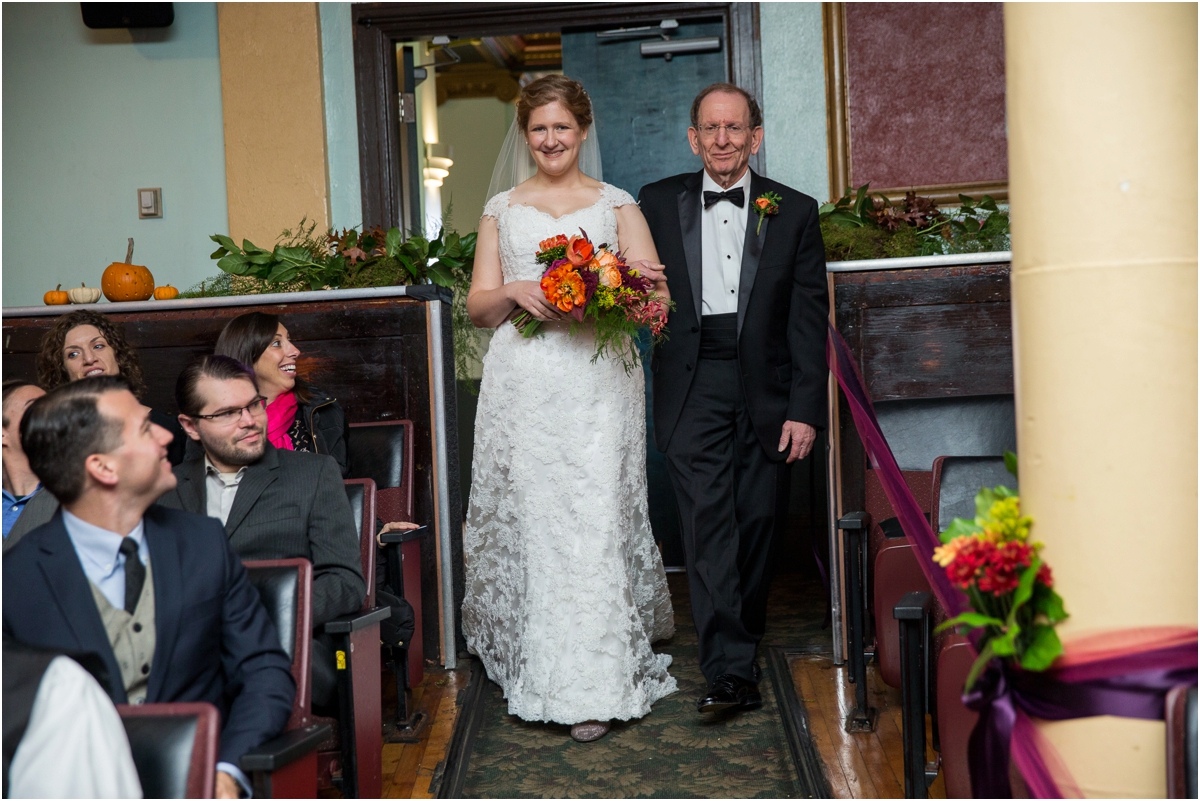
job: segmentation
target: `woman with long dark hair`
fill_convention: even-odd
[[[58,386],[84,378],[102,375],[121,375],[128,381],[137,397],[143,400],[146,390],[141,364],[136,349],[126,341],[122,327],[104,315],[90,309],[78,309],[60,317],[43,338],[36,362],[39,385],[48,392]],[[151,421],[171,432],[174,438],[168,449],[168,458],[173,466],[183,461],[187,439],[176,417],[151,409]]]
[[[229,320],[216,342],[215,353],[236,359],[254,371],[262,395],[267,399],[268,439],[276,448],[317,453],[333,456],[340,466],[344,478],[349,468],[346,447],[346,416],[336,399],[308,385],[297,373],[297,360],[301,353],[291,341],[286,327],[276,315],[260,312],[250,312]]]

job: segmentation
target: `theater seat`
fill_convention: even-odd
[[[893,613],[896,604],[906,595],[913,592],[932,592],[924,573],[921,568],[916,550],[905,537],[887,540],[876,556],[874,566],[876,581],[874,589],[874,615],[876,626],[876,659],[881,679],[891,687],[902,687],[899,624]]]
[[[941,763],[947,798],[973,798],[967,756],[968,741],[979,715],[962,704],[961,697],[966,678],[976,657],[966,638],[956,634],[950,634],[940,639],[936,665],[936,691]]]
[[[298,798],[315,797],[317,789],[317,748],[334,733],[330,723],[314,719],[311,713],[311,692],[312,566],[306,558],[244,562],[250,582],[255,588],[278,632],[282,648],[292,660],[291,671],[296,687],[293,709],[283,732],[277,737],[243,756],[240,766],[250,779],[257,798],[284,797]]]
[[[976,515],[975,497],[981,488],[1003,485],[1016,492],[1018,488],[1017,478],[1008,471],[1002,456],[942,456],[935,460],[933,470],[931,509],[931,525],[935,533],[939,534],[947,529],[955,517],[974,519]]]
[[[125,728],[135,765],[145,798],[213,798],[215,794],[215,773],[219,747],[220,715],[212,704],[199,702],[132,705],[116,705]]]

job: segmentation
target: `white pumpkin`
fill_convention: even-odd
[[[97,302],[101,295],[101,290],[98,288],[87,287],[81,283],[81,287],[68,290],[68,296],[72,304],[88,304]]]

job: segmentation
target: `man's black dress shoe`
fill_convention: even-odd
[[[741,678],[732,674],[722,674],[714,680],[707,694],[698,701],[697,708],[699,713],[715,713],[731,709],[748,710],[756,709],[762,706],[762,700],[756,683]]]
[[[762,679],[762,671],[756,659],[752,664],[752,679],[755,684],[760,683]]]

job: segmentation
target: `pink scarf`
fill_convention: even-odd
[[[268,430],[268,441],[277,448],[285,450],[294,450],[294,446],[288,432],[294,422],[297,409],[297,402],[293,391],[289,391],[280,395],[266,407]]]

